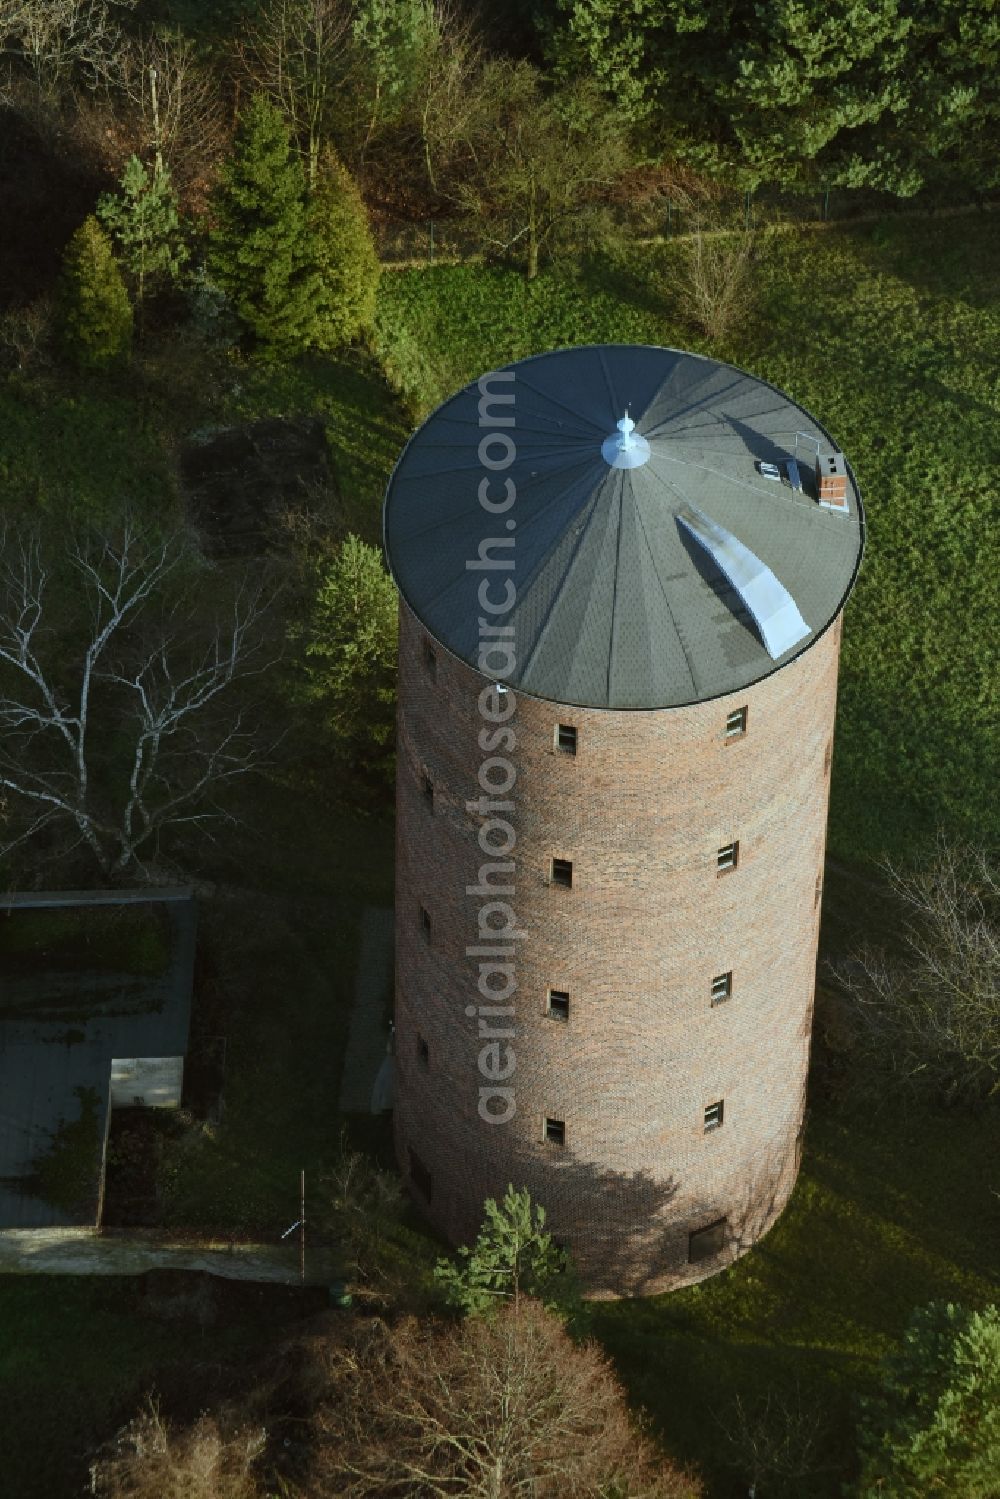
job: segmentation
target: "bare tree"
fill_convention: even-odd
[[[254,1475],[255,1464],[265,1449],[266,1433],[263,1428],[230,1424],[206,1414],[190,1427],[173,1430],[163,1418],[156,1402],[150,1399],[146,1409],[124,1427],[90,1467],[90,1493],[102,1499],[253,1499],[259,1492]]]
[[[157,540],[129,521],[116,538],[71,539],[60,563],[49,558],[36,534],[0,532],[0,785],[13,825],[0,856],[56,824],[72,832],[74,846],[85,844],[106,877],[133,867],[169,825],[205,823],[225,813],[213,797],[221,785],[254,769],[262,750],[245,708],[219,702],[239,680],[265,665],[259,625],[264,606],[260,588],[242,582],[206,627],[192,580],[167,595],[167,580],[177,580],[190,556],[180,535]]]
[[[33,80],[40,99],[56,99],[64,93],[72,82],[79,81],[93,89],[115,78],[124,39],[114,11],[134,9],[138,0],[0,0],[0,50],[26,67]]]
[[[316,183],[322,145],[330,133],[331,116],[347,66],[351,34],[351,8],[346,0],[270,0],[259,21],[236,50],[252,82],[270,93],[283,110],[304,152],[310,188]]]
[[[933,855],[924,868],[906,874],[888,862],[884,867],[902,916],[900,950],[895,954],[867,945],[831,967],[846,1000],[854,1034],[854,1048],[868,1078],[908,1090],[932,1092],[945,1101],[981,1099],[1000,1090],[1000,874],[986,851],[951,842],[939,832]]]
[[[748,1499],[756,1499],[758,1487],[766,1482],[770,1493],[799,1495],[810,1487],[804,1482],[817,1472],[817,1447],[826,1425],[822,1410],[804,1397],[800,1387],[796,1386],[794,1392],[786,1394],[771,1390],[748,1402],[738,1393],[715,1419],[732,1466],[748,1481]]]
[[[408,1319],[391,1328],[376,1320],[349,1336],[316,1340],[318,1404],[315,1417],[312,1467],[303,1488],[309,1499],[409,1496],[418,1493],[430,1499],[593,1499],[613,1492],[622,1499],[692,1499],[702,1492],[699,1483],[658,1454],[629,1420],[623,1394],[603,1353],[593,1344],[574,1344],[557,1318],[526,1299],[488,1319],[475,1318],[449,1327]]]
[[[752,276],[755,247],[755,232],[746,228],[726,228],[710,218],[699,217],[691,234],[680,242],[682,266],[678,289],[681,296],[683,313],[697,329],[715,341],[721,341],[748,317],[752,303]]]
[[[498,61],[484,68],[477,119],[468,131],[468,146],[473,162],[456,189],[458,205],[486,248],[522,259],[529,280],[537,275],[542,256],[565,244],[578,245],[597,227],[601,206],[627,165],[627,129],[620,117],[587,80],[574,81],[551,94],[544,92],[540,72],[527,62]]]
[[[160,30],[133,40],[120,54],[120,84],[135,111],[141,137],[139,154],[151,153],[158,174],[167,163],[174,176],[186,181],[204,170],[225,145],[226,131],[219,82],[199,56],[195,44],[184,34]]]
[[[457,159],[465,157],[465,145],[480,105],[479,99],[484,61],[474,22],[453,0],[439,0],[430,7],[427,40],[416,59],[412,100],[428,184],[435,195],[443,188],[442,178]]]

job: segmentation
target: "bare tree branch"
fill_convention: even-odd
[[[142,849],[167,826],[228,815],[211,801],[219,785],[258,767],[262,751],[259,735],[241,706],[225,710],[220,701],[236,684],[268,667],[259,625],[268,606],[259,584],[239,583],[224,615],[205,628],[197,604],[181,588],[169,604],[164,595],[189,555],[180,535],[156,540],[128,520],[117,539],[70,540],[65,559],[83,587],[72,592],[85,617],[72,626],[66,619],[66,579],[58,579],[36,536],[0,534],[0,786],[28,821],[0,844],[0,855],[11,852],[57,819],[72,825],[105,874],[117,874],[135,864]]]

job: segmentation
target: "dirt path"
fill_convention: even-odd
[[[177,1243],[140,1234],[101,1236],[87,1229],[55,1228],[48,1229],[0,1231],[0,1273],[35,1274],[137,1275],[158,1267],[202,1271],[227,1279],[295,1284],[299,1281],[298,1245],[294,1237],[280,1245],[211,1243],[200,1245]],[[337,1277],[337,1268],[330,1250],[307,1249],[306,1283],[325,1285]]]

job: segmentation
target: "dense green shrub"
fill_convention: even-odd
[[[914,1313],[899,1351],[886,1360],[880,1394],[866,1402],[860,1430],[861,1476],[857,1493],[864,1499],[925,1499],[937,1493],[952,1499],[995,1499],[1000,1489],[1000,1308],[990,1305],[980,1312],[938,1301]]]
[[[352,341],[373,322],[380,265],[363,199],[353,177],[332,153],[324,158],[319,179],[310,204],[310,222],[314,237],[313,257],[321,282],[315,342],[322,350],[333,350]]]
[[[130,348],[133,326],[132,308],[108,239],[95,216],[89,215],[71,238],[64,255],[58,300],[58,320],[61,343],[68,356],[83,369],[104,369],[119,361]]]
[[[319,324],[320,280],[313,262],[313,238],[307,221],[305,174],[283,117],[265,95],[257,94],[242,114],[232,156],[224,165],[214,205],[217,224],[211,236],[208,269],[211,280],[225,292],[241,322],[267,357],[288,357],[304,350],[315,340]]]

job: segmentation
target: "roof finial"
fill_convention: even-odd
[[[634,429],[635,424],[628,414],[628,408],[626,408],[626,415],[615,424],[621,434],[619,441],[619,450],[628,450],[632,448],[633,444],[631,434]]]

